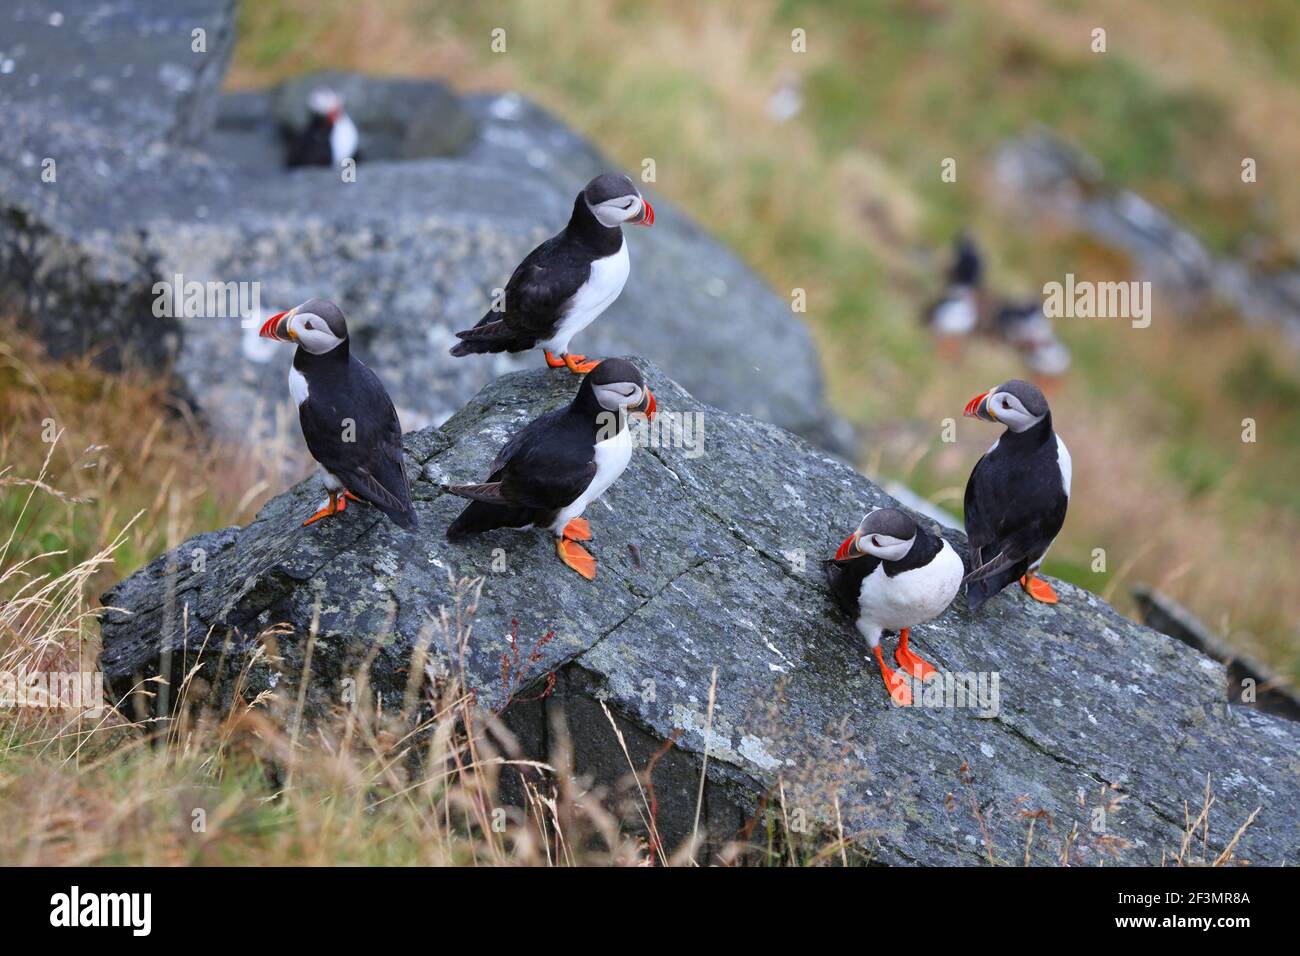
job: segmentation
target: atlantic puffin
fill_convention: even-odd
[[[1072,467],[1070,455],[1063,441],[1054,433],[1049,406],[1041,390],[1029,381],[1011,380],[972,399],[965,407],[964,415],[1007,426],[1004,432],[975,465],[965,489],[964,520],[971,551],[971,570],[966,579],[969,608],[973,610],[1016,579],[1033,600],[1051,604],[1059,602],[1055,590],[1035,574],[1063,525],[1070,496]]]
[[[962,560],[946,540],[918,526],[912,517],[900,509],[882,508],[868,513],[825,565],[830,590],[839,606],[854,618],[858,631],[866,640],[878,664],[891,697],[900,707],[912,704],[912,693],[901,675],[886,664],[879,644],[884,630],[898,630],[900,634],[895,659],[903,671],[924,682],[937,671],[909,648],[909,628],[937,617],[950,605],[960,588],[964,571]]]
[[[618,479],[630,461],[633,445],[628,426],[629,412],[639,412],[652,419],[656,411],[656,400],[636,367],[622,359],[607,359],[598,363],[582,382],[571,404],[536,418],[512,438],[500,451],[485,483],[444,487],[448,492],[472,500],[447,529],[446,536],[453,543],[470,535],[501,528],[546,528],[555,536],[557,553],[563,563],[590,581],[596,576],[596,561],[579,542],[591,539],[590,524],[582,516],[585,510]]]
[[[516,268],[506,285],[500,309],[490,309],[473,328],[455,333],[462,341],[450,349],[453,356],[543,349],[547,365],[552,368],[567,367],[574,375],[590,372],[598,362],[568,351],[571,339],[604,312],[621,293],[629,274],[629,257],[621,226],[626,223],[648,226],[654,224],[654,210],[627,176],[608,172],[592,179],[575,199],[572,215],[564,230],[533,249]]]
[[[351,354],[345,317],[335,303],[313,298],[288,311],[273,316],[260,327],[260,336],[297,345],[289,375],[289,390],[297,406],[301,429],[310,454],[322,467],[329,501],[302,524],[306,526],[346,510],[347,502],[365,502],[384,513],[399,526],[411,531],[417,527],[401,445],[401,427],[394,406],[378,376]]]
[[[981,316],[983,262],[975,243],[969,236],[962,234],[955,240],[954,257],[947,276],[947,286],[943,298],[928,307],[925,320],[938,339],[938,351],[942,358],[954,359],[960,353],[960,341],[975,332]]]
[[[344,112],[342,98],[332,90],[323,88],[312,91],[308,101],[311,116],[307,126],[291,139],[285,164],[291,168],[306,166],[328,166],[339,167],[345,160],[358,158],[359,135],[355,122]]]

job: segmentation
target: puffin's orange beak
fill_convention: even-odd
[[[655,217],[654,211],[649,201],[642,197],[642,201],[643,207],[640,216],[631,222],[639,225],[648,226],[653,225]]]
[[[989,393],[988,391],[977,396],[967,403],[964,412],[964,417],[970,417],[997,423],[997,419],[993,415],[987,404]]]
[[[855,547],[858,536],[856,529],[852,534],[841,543],[835,555],[835,560],[842,560],[855,556]]]
[[[286,311],[273,316],[264,323],[260,329],[259,336],[283,342],[295,341],[296,337],[288,325],[287,317],[290,313]]]
[[[652,420],[657,411],[657,403],[651,391],[647,387],[645,390],[646,395],[639,410],[644,413],[648,421]]]

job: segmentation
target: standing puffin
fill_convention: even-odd
[[[310,454],[323,467],[329,502],[304,522],[304,526],[346,510],[348,501],[369,503],[405,529],[412,530],[418,525],[412,506],[401,444],[401,427],[393,404],[378,377],[350,353],[345,317],[337,306],[327,300],[313,299],[267,320],[260,329],[260,336],[297,345],[289,375],[289,390],[298,408],[300,424]]]
[[[305,166],[340,166],[345,160],[356,159],[359,138],[357,128],[352,120],[344,111],[341,97],[331,90],[322,88],[312,92],[308,101],[311,118],[307,126],[290,140],[286,164],[290,168]]]
[[[968,603],[972,611],[1017,578],[1025,591],[1037,601],[1053,604],[1059,600],[1052,587],[1035,573],[1063,525],[1071,488],[1071,458],[1065,445],[1053,430],[1049,406],[1040,389],[1028,381],[1010,380],[968,402],[964,415],[1007,426],[1005,432],[975,465],[965,489],[964,520],[971,550],[972,571],[967,577]]]
[[[975,243],[969,236],[962,234],[957,239],[954,246],[955,257],[948,273],[948,285],[943,298],[931,305],[926,311],[926,321],[938,339],[937,349],[941,357],[954,360],[959,354],[962,340],[974,332],[979,324],[981,309],[983,262]]]
[[[908,648],[910,627],[934,619],[947,608],[961,587],[964,568],[960,557],[946,540],[917,526],[910,516],[899,509],[889,508],[870,511],[825,566],[830,589],[840,607],[854,618],[858,630],[868,643],[892,698],[900,707],[912,704],[912,694],[902,676],[885,664],[879,644],[884,629],[901,631],[895,658],[902,670],[923,681],[936,673],[935,668]]]
[[[651,226],[655,212],[626,175],[606,173],[591,180],[576,199],[566,228],[531,251],[513,272],[505,288],[500,310],[490,309],[473,328],[455,333],[462,341],[450,350],[454,357],[483,353],[517,352],[540,347],[550,368],[566,367],[575,375],[590,372],[598,363],[568,352],[571,339],[600,315],[621,293],[629,274],[629,257],[621,226],[625,223]]]
[[[590,525],[582,516],[584,510],[618,479],[630,461],[633,446],[627,422],[627,412],[640,412],[653,419],[657,402],[634,365],[618,358],[599,362],[582,383],[570,405],[542,415],[516,434],[502,449],[493,464],[487,483],[446,487],[449,492],[472,500],[447,529],[447,539],[454,541],[497,528],[548,528],[555,537],[557,552],[563,563],[591,581],[596,575],[596,560],[578,542],[591,539]]]

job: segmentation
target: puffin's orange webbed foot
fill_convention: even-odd
[[[544,355],[546,363],[550,368],[561,368],[566,367],[566,363],[563,358],[557,358],[550,350],[544,350]]]
[[[1052,586],[1031,572],[1020,579],[1021,586],[1030,597],[1037,601],[1047,604],[1059,604],[1059,598]]]
[[[600,364],[600,360],[589,360],[583,355],[567,353],[562,356],[563,362],[570,372],[576,374],[585,374],[590,372]]]
[[[900,641],[895,653],[896,660],[900,667],[909,675],[924,681],[938,673],[934,667],[911,650],[908,643],[909,639],[909,628],[903,628],[900,633]]]
[[[573,541],[587,541],[591,539],[592,535],[587,519],[578,517],[571,520],[565,527],[562,532],[563,538]]]
[[[561,537],[556,539],[557,553],[563,563],[578,573],[587,580],[594,580],[596,576],[596,561],[589,552],[579,544]]]
[[[336,496],[331,492],[328,504],[320,509],[312,516],[303,522],[303,528],[322,519],[345,511],[347,504],[347,495]]]
[[[885,663],[880,647],[873,648],[873,652],[881,671],[887,689],[893,702],[898,706],[910,706],[912,702],[912,694],[904,677],[892,669]]]

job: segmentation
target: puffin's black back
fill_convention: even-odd
[[[294,366],[308,382],[309,396],[299,407],[300,424],[310,453],[319,463],[338,478],[350,492],[384,513],[398,525],[409,530],[417,528],[402,451],[400,422],[391,400],[377,376],[365,365],[351,356],[347,340],[324,355],[315,355],[300,347],[295,351]],[[345,422],[351,419],[350,440],[345,441]]]
[[[1005,566],[982,578],[967,580],[968,605],[972,611],[1011,583],[1018,581],[1052,542],[1064,524],[1068,501],[1061,484],[1057,442],[1049,413],[1037,425],[1019,434],[1006,429],[993,450],[985,454],[973,469],[965,491],[964,522],[970,545],[972,570],[979,568],[1002,552],[1007,558]]]
[[[319,114],[313,114],[307,126],[293,137],[290,142],[285,164],[290,168],[306,166],[331,166],[333,162],[333,155],[330,141],[332,125],[328,118]]]
[[[564,307],[590,277],[592,261],[617,253],[623,241],[621,228],[601,226],[581,193],[576,198],[570,221],[560,233],[546,240],[528,254],[511,276],[504,290],[502,311],[488,311],[472,329],[456,333],[463,340],[451,349],[451,355],[459,357],[471,354],[524,351],[549,338],[558,328]]]

